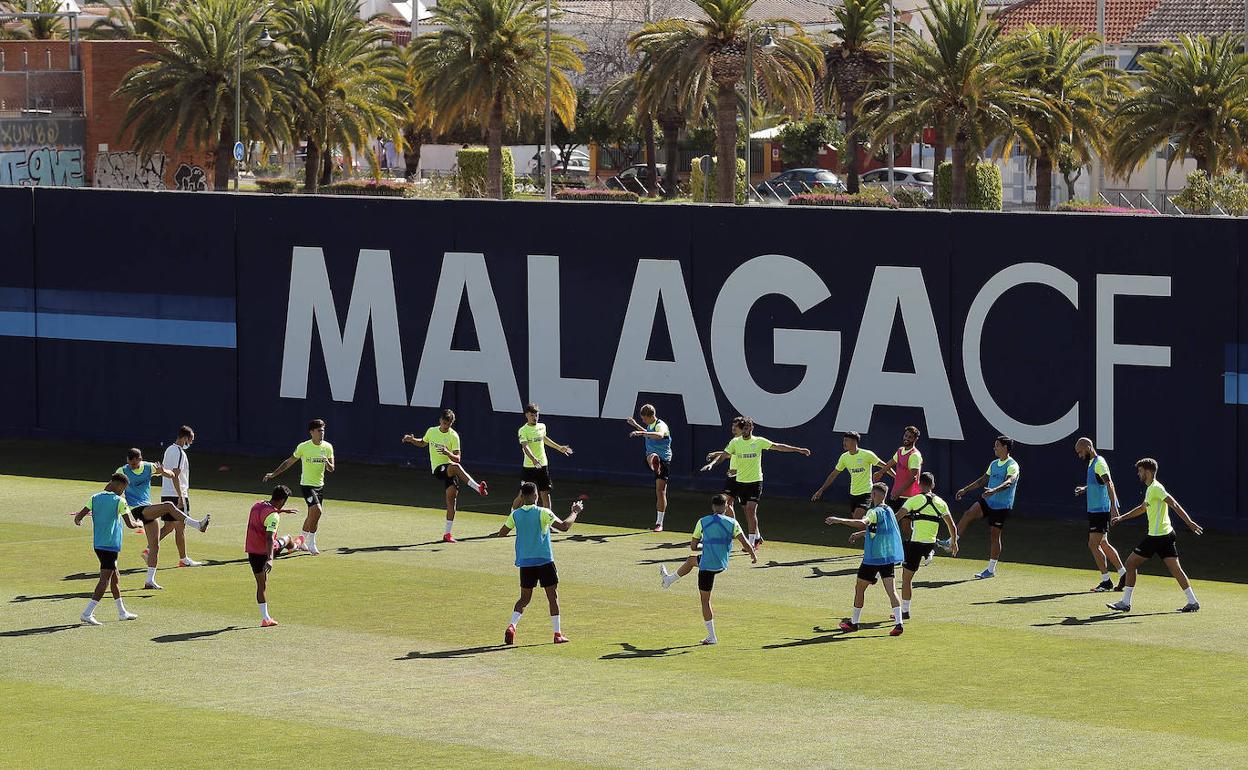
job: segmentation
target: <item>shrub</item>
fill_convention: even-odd
[[[974,210],[1001,211],[1003,204],[1003,196],[1001,174],[999,167],[993,163],[985,161],[973,164],[967,174],[966,209]],[[941,208],[950,208],[952,196],[952,178],[953,166],[951,162],[945,161],[938,167],[936,177],[937,205]]]
[[[1197,169],[1187,176],[1185,189],[1173,200],[1184,212],[1192,214],[1205,214],[1216,213],[1215,205],[1232,216],[1241,216],[1248,212],[1248,184],[1238,174],[1224,174],[1213,178]]]
[[[841,152],[845,137],[839,127],[839,123],[825,116],[816,116],[808,121],[793,121],[782,127],[775,140],[781,144],[780,152],[782,163],[787,167],[816,166],[819,152],[826,143]]]
[[[297,183],[295,179],[285,178],[257,178],[255,181],[257,188],[262,192],[278,194],[295,192]]]
[[[409,183],[393,182],[386,180],[373,180],[345,180],[333,183],[324,187],[324,192],[337,195],[361,195],[399,197],[407,197],[412,194],[412,187]]]
[[[704,191],[709,191],[709,200],[714,201],[716,197],[716,184],[717,164],[714,156],[703,156],[710,158],[712,165],[709,179],[704,183],[701,167],[701,157],[694,157],[691,166],[690,188],[694,202],[709,202],[704,195]],[[737,204],[744,204],[746,195],[746,173],[744,160],[739,158],[736,161],[736,181],[734,198]]]
[[[284,170],[282,164],[253,164],[251,167],[252,172],[257,179],[264,178],[273,178],[280,177]]]
[[[916,187],[903,187],[895,187],[893,195],[899,207],[909,209],[930,207],[932,203],[932,196],[927,192]]]
[[[459,149],[457,156],[459,179],[459,193],[461,197],[470,198],[486,197],[487,183],[488,149],[483,147]],[[515,182],[514,160],[509,149],[504,147],[502,153],[501,199],[508,199],[514,196]]]
[[[895,209],[900,207],[896,199],[888,195],[887,191],[877,188],[862,188],[858,194],[836,193],[808,193],[795,195],[789,198],[789,205],[808,206],[847,207],[889,208]]]
[[[558,200],[607,201],[639,202],[639,197],[636,193],[624,190],[608,189],[564,189],[556,192],[554,197]]]
[[[1076,199],[1058,205],[1056,210],[1064,212],[1075,212],[1119,214],[1155,214],[1151,209],[1136,209],[1111,205],[1100,200],[1080,200]]]

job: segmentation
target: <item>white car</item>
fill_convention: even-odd
[[[934,189],[934,172],[928,169],[916,167],[896,167],[893,169],[894,175],[894,184],[899,187],[906,187],[919,188],[930,194]],[[879,168],[861,174],[860,178],[861,184],[888,186],[888,168]]]

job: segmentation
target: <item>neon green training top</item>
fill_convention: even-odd
[[[730,470],[734,467],[732,462],[735,458],[736,482],[746,484],[759,482],[763,481],[762,464],[762,452],[772,447],[774,442],[762,437],[754,436],[748,439],[742,436],[737,436],[732,439],[723,451],[730,456]]]
[[[859,448],[855,453],[845,452],[841,455],[835,467],[837,471],[848,471],[850,475],[850,495],[860,495],[870,493],[873,482],[871,470],[876,466],[885,464],[874,452],[866,449]]]
[[[299,444],[292,455],[301,460],[301,476],[300,485],[314,487],[323,487],[327,460],[333,459],[334,455],[332,444],[326,440],[317,445],[310,439]]]
[[[547,460],[545,443],[546,435],[546,426],[540,422],[530,426],[527,422],[518,430],[519,444],[529,447],[529,452],[536,458],[537,464],[531,459],[528,454],[524,454],[524,467],[528,468],[547,465]]]

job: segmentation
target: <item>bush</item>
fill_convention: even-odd
[[[899,209],[899,202],[884,190],[877,188],[862,188],[858,194],[836,193],[810,193],[794,195],[788,201],[789,205],[806,206],[849,207],[883,208]]]
[[[899,207],[908,209],[923,208],[929,208],[932,203],[932,196],[925,191],[916,187],[906,187],[902,186],[895,188],[893,195]]]
[[[1003,205],[1003,196],[1001,174],[999,167],[992,162],[980,162],[972,165],[967,174],[966,209],[973,210],[1000,211]],[[937,205],[941,208],[951,208],[952,194],[952,178],[953,166],[951,162],[945,161],[938,167],[936,177]]]
[[[487,183],[488,149],[483,147],[459,149],[457,156],[459,179],[459,195],[465,198],[477,198],[486,197]],[[513,197],[515,189],[515,181],[514,160],[509,149],[504,147],[502,153],[501,199],[508,199]]]
[[[845,138],[839,127],[839,123],[825,116],[816,116],[808,121],[792,121],[783,126],[775,139],[781,144],[780,152],[781,160],[786,168],[816,166],[820,149],[829,144],[840,152]]]
[[[271,178],[280,177],[284,170],[282,164],[253,164],[251,167],[252,172],[257,179],[264,178]]]
[[[636,193],[624,190],[608,189],[564,189],[556,192],[554,197],[558,200],[607,201],[639,202],[639,197]]]
[[[322,188],[325,193],[339,195],[361,195],[399,197],[409,197],[413,191],[411,185],[407,183],[393,182],[386,180],[345,180],[336,182]]]
[[[297,183],[296,179],[284,178],[257,178],[255,181],[257,188],[262,192],[278,194],[291,193],[295,191]]]
[[[1215,204],[1229,215],[1241,216],[1248,212],[1248,184],[1238,174],[1224,174],[1213,178],[1204,172],[1197,170],[1187,176],[1185,189],[1173,200],[1184,212],[1191,214],[1205,214],[1216,213]]]
[[[704,183],[701,167],[701,158],[695,157],[692,162],[691,167],[690,187],[693,202],[709,202],[704,195],[704,190],[709,190],[709,201],[714,201],[716,197],[716,184],[717,164],[714,156],[702,156],[711,158],[712,167],[708,182]],[[744,160],[739,158],[736,161],[737,172],[734,199],[737,204],[744,204],[746,196],[746,172]]]
[[[1111,205],[1100,200],[1071,200],[1057,206],[1057,210],[1063,212],[1107,213],[1112,214],[1151,214],[1156,213],[1149,209],[1136,209]]]

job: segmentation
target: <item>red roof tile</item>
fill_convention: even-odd
[[[1005,30],[1012,31],[1024,28],[1029,24],[1040,26],[1060,25],[1082,33],[1093,34],[1096,30],[1096,0],[1023,0],[999,11],[995,16]],[[1111,44],[1118,43],[1158,6],[1160,0],[1106,0],[1106,41]]]

